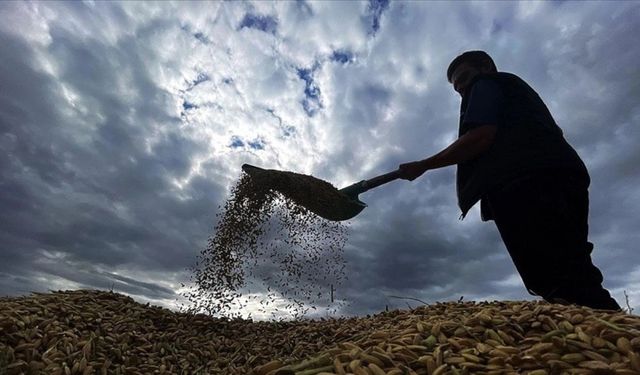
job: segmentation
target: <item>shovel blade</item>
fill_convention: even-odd
[[[263,187],[277,191],[301,206],[321,217],[331,221],[343,221],[356,217],[367,205],[355,197],[346,194],[337,189],[327,182],[308,175],[304,175],[290,172],[259,168],[245,163],[242,168],[255,182]]]

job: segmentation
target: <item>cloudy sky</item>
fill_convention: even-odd
[[[450,60],[465,50],[483,49],[492,55],[499,69],[519,75],[538,91],[591,172],[590,240],[595,243],[593,258],[605,276],[604,286],[625,307],[625,290],[636,313],[640,310],[640,230],[637,218],[640,207],[640,47],[640,2],[403,2],[399,1],[337,2],[300,0],[283,2],[0,2],[0,295],[20,295],[35,291],[85,288],[112,289],[140,300],[172,307],[180,297],[180,286],[213,229],[218,208],[225,201],[243,163],[313,175],[340,187],[393,170],[401,163],[430,156],[455,140],[460,99],[447,82],[445,72]],[[350,236],[345,247],[347,281],[336,290],[336,298],[347,303],[340,308],[341,314],[360,315],[418,303],[389,296],[405,296],[427,301],[536,299],[528,294],[492,222],[482,222],[476,206],[463,222],[455,200],[454,167],[429,172],[413,182],[395,181],[360,196],[370,206],[348,223]]]

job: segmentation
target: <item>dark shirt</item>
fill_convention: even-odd
[[[457,186],[458,202],[464,217],[470,208],[490,192],[498,190],[514,181],[530,175],[544,173],[550,171],[565,170],[582,176],[588,184],[588,174],[586,168],[577,153],[564,139],[562,131],[558,126],[543,101],[529,85],[517,76],[509,73],[500,72],[491,74],[483,74],[474,78],[468,87],[461,104],[459,136],[478,126],[491,124],[497,126],[495,137],[490,148],[474,159],[458,164],[457,175]]]
[[[504,96],[499,85],[491,80],[479,80],[472,88],[468,105],[465,112],[462,116],[462,121],[467,131],[475,127],[489,124],[499,126],[503,125]]]

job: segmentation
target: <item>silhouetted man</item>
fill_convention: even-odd
[[[457,195],[463,218],[474,204],[480,201],[482,221],[493,220],[529,293],[540,296],[550,302],[575,304],[599,309],[620,310],[620,306],[602,286],[603,276],[591,259],[593,244],[588,241],[588,189],[590,177],[584,164],[576,152],[567,142],[546,106],[534,90],[516,75],[498,71],[491,57],[483,51],[469,51],[455,58],[447,69],[447,78],[462,98],[459,127],[459,138],[444,150],[423,160],[400,165],[401,179],[414,180],[428,170],[457,164]]]

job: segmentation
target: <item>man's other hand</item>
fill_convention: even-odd
[[[423,174],[427,169],[425,165],[424,161],[416,161],[414,162],[406,163],[399,165],[400,177],[402,179],[412,181]]]

